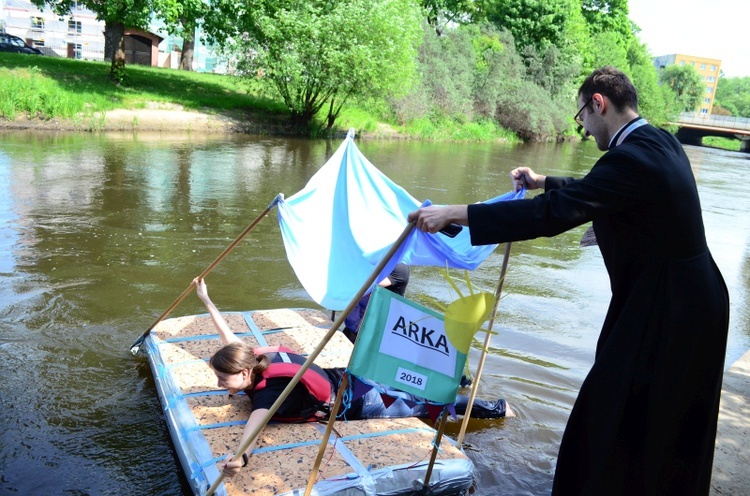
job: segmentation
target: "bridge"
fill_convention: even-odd
[[[742,140],[740,151],[750,153],[750,119],[736,117],[707,115],[696,113],[686,113],[681,113],[677,121],[669,123],[679,127],[676,136],[681,143],[700,146],[704,136],[716,136]]]

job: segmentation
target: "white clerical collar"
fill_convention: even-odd
[[[613,136],[609,143],[608,148],[610,149],[620,145],[630,133],[639,127],[640,127],[649,123],[645,119],[641,117],[637,117],[621,127]]]

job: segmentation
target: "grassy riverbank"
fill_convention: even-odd
[[[63,120],[75,124],[91,123],[97,116],[105,116],[107,112],[118,109],[136,110],[150,108],[181,108],[198,111],[219,112],[232,111],[253,114],[258,118],[265,116],[286,117],[286,110],[276,102],[249,87],[241,80],[233,77],[171,70],[132,65],[128,66],[125,84],[115,85],[108,79],[109,63],[20,54],[0,53],[0,118],[10,121],[26,118],[44,121]]]
[[[148,129],[147,112],[162,111],[162,120],[158,126],[180,127],[181,122],[203,114],[204,121],[182,123],[181,128],[197,129],[205,126],[207,114],[233,121],[222,128],[255,132],[262,130],[270,134],[286,134],[296,132],[289,127],[289,114],[282,101],[275,98],[272,90],[261,81],[224,75],[191,72],[134,65],[127,65],[125,84],[116,85],[109,81],[109,63],[0,52],[0,125],[7,126],[76,129],[92,131],[116,128]],[[336,123],[338,133],[352,127],[372,135],[444,141],[517,141],[515,135],[498,127],[494,123],[458,122],[452,119],[424,119],[403,127],[384,121],[381,117],[358,107],[345,107]],[[184,111],[179,119],[175,119],[176,110]]]
[[[720,137],[704,137],[702,140],[702,144],[705,146],[723,149],[726,150],[739,152],[741,147],[741,141],[738,140]]]

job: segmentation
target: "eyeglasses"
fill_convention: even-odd
[[[582,112],[588,105],[592,103],[593,99],[593,94],[588,100],[579,110],[574,116],[574,120],[578,126],[577,131],[578,132],[580,133],[583,128],[584,124],[581,117],[580,117]]]

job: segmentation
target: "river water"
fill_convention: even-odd
[[[190,493],[171,444],[146,357],[130,355],[130,345],[190,283],[281,191],[288,197],[298,191],[341,143],[249,136],[175,136],[160,134],[46,134],[7,132],[0,135],[0,341],[0,494],[43,495],[177,495]],[[476,466],[476,495],[543,495],[550,491],[559,441],[579,386],[592,363],[594,348],[609,299],[608,280],[597,248],[579,248],[585,225],[556,238],[513,243],[504,293],[479,393],[484,398],[506,397],[518,416],[498,421],[471,421],[465,447]],[[369,141],[357,145],[373,164],[417,198],[445,204],[480,201],[510,190],[509,170],[524,164],[546,174],[581,176],[600,155],[593,142],[539,145],[457,144]],[[686,146],[699,182],[709,245],[730,289],[732,312],[727,367],[750,347],[750,186],[743,178],[750,166],[749,155]],[[275,215],[270,215],[213,271],[208,280],[214,302],[223,310],[315,306],[298,283],[284,253]],[[415,267],[406,296],[423,303],[452,301],[455,296],[435,268]],[[497,284],[503,253],[502,246],[470,276],[474,285],[492,292]],[[205,312],[197,298],[190,296],[173,312],[174,316]],[[473,349],[469,359],[475,367],[479,353]],[[456,435],[459,424],[449,424],[449,434]]]

